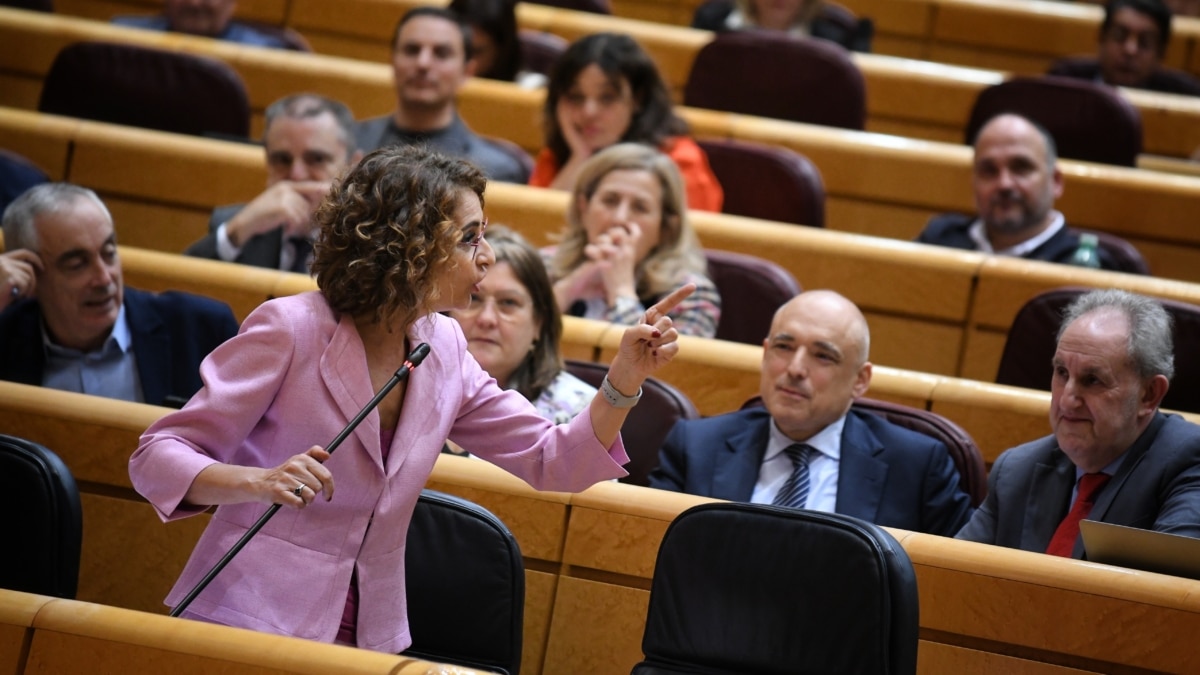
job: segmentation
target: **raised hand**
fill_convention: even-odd
[[[0,311],[21,297],[32,297],[36,294],[37,276],[43,268],[40,257],[32,251],[25,249],[16,249],[0,255]]]
[[[330,183],[323,181],[281,181],[271,186],[248,204],[226,223],[226,234],[235,246],[241,247],[251,238],[279,227],[284,228],[284,237],[306,237],[312,228],[312,215],[330,189]]]
[[[680,303],[695,291],[695,285],[689,283],[677,289],[648,309],[642,322],[625,330],[615,359],[609,372],[610,381],[622,393],[632,395],[644,379],[671,360],[678,351],[678,334],[668,314]]]

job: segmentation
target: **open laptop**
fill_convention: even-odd
[[[1200,580],[1200,539],[1084,519],[1079,524],[1088,561]]]

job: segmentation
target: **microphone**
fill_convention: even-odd
[[[330,443],[325,449],[331,455],[338,447],[395,386],[406,379],[411,371],[421,364],[430,351],[430,346],[426,343],[420,343],[406,358],[405,362],[364,407]],[[178,617],[215,577],[268,521],[278,512],[282,505],[275,503],[247,531],[168,615],[172,617]]]

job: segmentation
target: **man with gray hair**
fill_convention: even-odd
[[[5,209],[2,225],[8,257],[25,266],[23,273],[3,279],[4,304],[0,316],[0,379],[156,405],[180,405],[202,387],[198,365],[209,352],[238,331],[238,325],[229,307],[213,300],[181,292],[149,293],[124,287],[112,217],[94,191],[67,183],[46,183],[30,188]]]
[[[1049,419],[1054,434],[1004,452],[989,471],[989,495],[956,538],[1081,559],[1084,553],[1078,534],[1082,518],[1200,538],[1200,426],[1158,410],[1174,373],[1171,317],[1156,300],[1111,288],[1083,294],[1066,309],[1053,362]]]
[[[335,180],[361,159],[354,137],[355,121],[349,109],[340,102],[313,94],[297,94],[278,100],[267,108],[264,135],[265,156],[268,174],[266,189],[249,203],[218,207],[210,217],[209,234],[186,249],[186,255],[304,273],[308,272],[313,242],[316,232],[312,216]]]

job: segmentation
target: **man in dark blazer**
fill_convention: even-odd
[[[1105,83],[1112,86],[1121,86],[1182,95],[1200,96],[1200,81],[1186,72],[1164,67],[1162,61],[1170,41],[1172,16],[1170,8],[1161,0],[1109,0],[1105,6],[1105,15],[1099,31],[1097,57],[1072,57],[1058,60],[1051,65],[1048,74]]]
[[[959,488],[959,477],[946,446],[932,438],[897,426],[878,417],[849,410],[854,399],[864,394],[870,383],[869,334],[865,319],[854,304],[832,291],[810,291],[801,293],[778,310],[764,344],[760,393],[764,407],[703,419],[677,422],[660,451],[660,465],[649,477],[653,487],[737,501],[779,504],[798,471],[803,471],[808,487],[806,499],[790,505],[854,516],[881,525],[950,536],[970,517],[970,497]],[[797,443],[812,447],[801,460],[788,454]]]
[[[237,332],[238,324],[228,306],[213,300],[179,292],[152,294],[124,287],[111,216],[93,191],[63,183],[47,183],[30,189],[7,208],[3,220],[5,242],[29,273],[3,278],[0,318],[0,379],[160,405],[180,405],[202,387],[198,365],[210,351]]]
[[[361,158],[354,137],[355,122],[351,111],[340,102],[312,94],[298,94],[283,98],[267,108],[263,138],[268,176],[266,189],[250,202],[216,208],[210,218],[209,233],[186,249],[186,255],[277,269],[307,273],[316,230],[313,214],[330,189],[331,183]]]
[[[1001,114],[989,120],[980,130],[975,140],[972,181],[977,214],[971,215],[953,213],[934,215],[917,238],[918,242],[962,249],[1061,263],[1069,263],[1080,245],[1080,237],[1068,229],[1063,214],[1053,208],[1063,191],[1063,175],[1057,164],[1057,151],[1053,138],[1045,129],[1028,119],[1015,114]],[[1104,248],[1098,248],[1100,268],[1122,271],[1121,266]]]
[[[1066,310],[1054,360],[1050,414],[1053,435],[1008,450],[998,458],[989,474],[989,495],[956,538],[1078,558],[1085,557],[1077,522],[1066,516],[1076,508],[1088,519],[1200,538],[1200,426],[1157,411],[1174,371],[1171,318],[1156,300],[1113,289],[1082,295]]]

